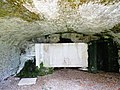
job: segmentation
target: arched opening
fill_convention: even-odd
[[[118,56],[118,51],[116,43],[112,41],[114,40],[111,39],[102,39],[95,41],[91,41],[91,44],[89,46],[89,51],[88,49],[89,57],[88,61],[89,65],[89,71],[94,72],[100,71],[111,72],[119,72]]]
[[[119,72],[118,56],[118,51],[116,43],[114,43],[112,39],[109,39],[105,40],[101,40],[97,41],[97,51],[98,49],[97,54],[97,64],[98,70],[106,71],[115,72]]]

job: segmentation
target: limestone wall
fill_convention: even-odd
[[[24,53],[21,53],[19,62],[20,62],[18,66],[19,66],[17,72],[18,73],[21,71],[24,66],[25,62],[28,60],[34,60],[35,56],[35,44],[27,42],[27,43],[24,44],[25,47],[21,47],[25,50]]]
[[[82,33],[80,34],[73,33],[71,34],[62,34],[62,38],[66,38],[65,37],[70,39],[74,42],[88,42],[91,40],[95,40],[96,36],[94,35],[99,35],[104,36],[105,34],[119,44],[117,45],[120,46],[120,29],[118,28],[113,30],[113,27],[117,25],[117,27],[119,27],[120,19],[120,1],[118,0],[95,0],[92,2],[93,0],[82,0],[85,1],[85,2],[81,2],[81,0],[31,0],[32,4],[21,2],[19,4],[18,0],[11,1],[9,0],[4,0],[0,1],[0,54],[0,80],[1,80],[15,73],[17,70],[20,64],[22,68],[24,61],[25,61],[30,58],[26,57],[29,53],[29,51],[32,46],[29,46],[29,44],[23,48],[22,44],[23,45],[26,44],[26,41],[32,41],[35,43],[37,38],[37,41],[42,42],[52,42],[54,43],[59,41],[59,34],[53,34],[56,33],[73,32]],[[2,1],[10,1],[5,4],[4,5]],[[30,1],[28,0],[19,0],[20,1]],[[25,49],[26,53],[23,53]],[[50,36],[46,38],[47,35]],[[14,12],[16,9],[16,13]],[[106,2],[101,2],[104,1]],[[13,6],[16,5],[15,7]]]
[[[12,75],[16,75],[15,74],[20,72],[20,71],[24,66],[25,62],[28,60],[34,60],[35,52],[34,48],[34,44],[32,43],[27,42],[22,45],[21,47],[17,46],[12,46],[5,42],[0,42],[0,81],[3,80],[8,77]]]
[[[5,43],[1,42],[0,43],[0,81],[6,78],[11,75],[15,74],[18,68],[19,64],[20,55],[18,50],[17,47],[13,46],[12,47],[9,45]]]

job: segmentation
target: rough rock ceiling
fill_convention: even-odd
[[[4,1],[0,1],[1,5],[1,7],[0,11],[2,11],[0,15],[0,36],[1,41],[9,42],[9,43],[18,45],[17,44],[24,40],[28,40],[33,37],[39,37],[40,35],[44,35],[59,32],[75,31],[80,33],[89,34],[94,34],[104,32],[106,32],[115,38],[116,38],[115,41],[119,42],[120,37],[119,32],[120,34],[120,27],[119,29],[120,21],[120,1],[118,0],[2,0]]]

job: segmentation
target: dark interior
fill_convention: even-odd
[[[99,40],[90,42],[89,47],[88,53],[89,55],[88,61],[89,71],[94,72],[102,71],[111,72],[119,72],[118,56],[118,51],[116,43],[112,41],[114,40],[110,39],[108,39],[104,40],[106,39],[101,39]]]
[[[71,39],[63,38],[60,37],[60,41],[57,43],[73,43],[73,41]]]
[[[109,43],[102,41],[98,42],[97,43],[97,51],[98,49],[97,54],[97,69],[100,70],[107,71],[108,63],[108,49],[107,44]]]
[[[98,70],[107,71],[114,72],[118,72],[119,71],[118,56],[118,51],[116,43],[115,43],[110,39],[106,40],[101,40],[97,41],[97,66]]]

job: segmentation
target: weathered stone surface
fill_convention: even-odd
[[[118,52],[119,58],[120,56],[120,49]]]
[[[23,78],[19,81],[18,85],[20,86],[25,85],[31,85],[36,84],[36,82],[37,78]]]
[[[71,33],[71,40],[74,42],[80,42],[82,40],[83,36],[83,34],[77,34],[73,33],[72,35]]]
[[[19,5],[22,5],[22,8],[28,9],[26,10],[23,10],[21,14],[17,13],[13,13],[12,9],[17,10],[17,9],[12,8],[8,7],[7,8],[3,7],[0,10],[2,14],[0,12],[0,79],[2,79],[10,75],[14,74],[17,70],[16,68],[19,67],[19,60],[23,62],[23,61],[27,60],[21,58],[25,56],[23,55],[22,54],[20,59],[21,50],[20,50],[23,46],[28,41],[34,40],[34,42],[57,42],[59,39],[59,35],[53,35],[51,34],[57,33],[70,32],[75,31],[73,32],[81,33],[81,35],[73,34],[63,34],[62,37],[64,37],[72,39],[72,41],[77,42],[81,42],[85,41],[88,42],[91,40],[96,39],[96,37],[92,35],[97,34],[105,33],[108,37],[112,37],[114,41],[118,43],[118,47],[120,44],[120,39],[119,28],[120,18],[120,1],[118,0],[105,0],[105,2],[101,2],[104,0],[97,0],[93,2],[90,0],[90,2],[82,2],[78,0],[53,0],[55,1],[49,0],[40,0],[42,1],[37,0],[33,0],[33,4],[32,1],[31,2],[32,4],[23,2]],[[30,14],[22,13],[25,11],[26,13],[27,10],[29,11],[35,14],[37,14],[36,18],[33,16],[28,16],[34,14]],[[5,11],[3,10],[8,11],[8,8],[10,9],[9,13],[2,13]],[[46,35],[51,35],[50,38],[45,38]],[[82,34],[86,34],[89,36],[83,36],[82,38]],[[27,49],[27,47],[26,47],[22,49],[24,50],[23,51]],[[39,19],[38,18],[38,14],[41,19]],[[37,40],[36,40],[32,38],[37,38]],[[16,12],[21,11],[20,9]],[[31,22],[26,22],[28,21],[33,21]],[[2,0],[5,1],[9,1],[7,0]],[[0,0],[0,4],[1,6],[1,2]],[[21,15],[23,14],[25,15],[23,16]],[[16,7],[19,8],[19,6]],[[24,0],[19,0],[22,1]]]
[[[60,34],[53,34],[49,36],[50,40],[49,42],[54,43],[58,43],[56,42],[60,41]]]
[[[18,73],[21,71],[24,66],[25,62],[29,60],[33,60],[34,62],[35,54],[35,45],[32,43],[27,43],[23,45],[27,46],[25,47],[21,47],[25,50],[23,54],[22,52],[19,59],[19,64],[18,67],[19,65],[17,72]]]
[[[8,45],[9,44],[0,42],[0,81],[6,78],[11,75],[15,74],[18,69],[19,63],[20,54],[17,47]]]

